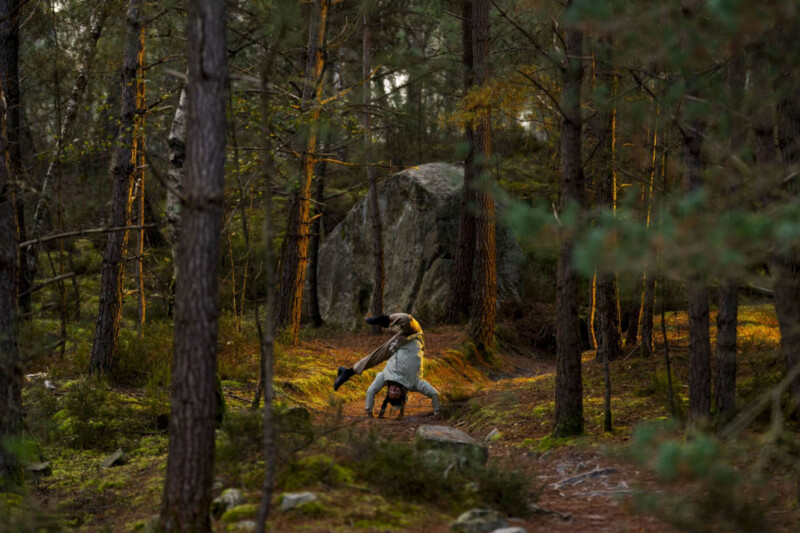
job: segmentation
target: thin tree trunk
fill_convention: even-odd
[[[137,159],[135,173],[138,173],[137,189],[138,215],[138,225],[143,226],[145,222],[145,192],[146,162],[145,155],[146,151],[145,144],[145,113],[147,105],[145,90],[145,29],[143,25],[140,30],[140,39],[138,65],[136,100],[137,115],[136,138],[134,142],[138,144],[135,150]],[[145,228],[141,227],[137,233],[136,277],[137,285],[137,300],[138,314],[137,331],[140,337],[143,336],[146,317],[146,305],[144,279],[144,254]]]
[[[186,87],[184,86],[181,91],[178,103],[168,138],[170,167],[167,178],[167,196],[165,214],[168,235],[170,240],[173,265],[173,273],[169,300],[169,311],[171,315],[175,286],[177,282],[177,263],[179,255],[179,246],[181,211],[181,196],[185,179],[186,171],[184,164],[186,155],[187,114],[188,104]]]
[[[369,14],[369,2],[365,1],[362,6],[363,13],[362,66],[362,75],[364,79],[363,96],[364,112],[362,116],[364,133],[364,151],[367,168],[368,196],[368,208],[370,215],[373,237],[374,281],[370,310],[371,316],[380,316],[383,312],[383,300],[385,281],[382,224],[375,172],[375,168],[371,166],[372,160],[372,139],[371,116],[371,83],[369,78],[371,69],[371,36]],[[379,335],[383,332],[381,326],[374,325],[371,329],[372,335]]]
[[[474,133],[473,124],[469,121],[465,126],[466,153],[464,160],[464,182],[461,203],[458,241],[450,283],[450,290],[443,318],[447,323],[458,323],[462,318],[470,316],[472,282],[476,241],[475,228],[475,218],[472,212],[475,205],[475,188]],[[474,59],[472,43],[472,0],[462,0],[462,35],[464,82],[464,89],[467,94],[474,84]]]
[[[268,79],[273,56],[263,62],[261,76],[261,100],[262,122],[261,140],[262,144],[262,169],[264,176],[264,239],[267,244],[265,252],[266,312],[263,335],[259,325],[261,364],[261,372],[264,396],[263,427],[265,466],[265,473],[256,527],[256,533],[264,533],[270,512],[276,466],[276,433],[273,418],[273,400],[274,396],[273,381],[274,340],[275,334],[273,315],[275,300],[275,269],[273,253],[271,244],[273,232],[272,221],[272,198],[271,191],[273,170],[268,123],[269,111],[268,90]]]
[[[17,295],[18,249],[13,180],[9,165],[9,144],[7,136],[7,113],[5,95],[0,93],[0,444],[0,490],[6,485],[22,485],[22,470],[19,462],[13,451],[4,443],[22,436],[23,424],[22,385],[23,381],[22,363],[17,344]],[[3,26],[1,30],[3,38],[0,42],[0,58],[18,56],[18,24],[14,23],[10,28]],[[0,5],[0,15],[18,14],[19,4],[16,0],[1,0]],[[13,73],[9,70],[3,74],[10,78]],[[6,87],[3,83],[0,90]]]
[[[719,429],[730,422],[735,413],[736,387],[736,358],[738,315],[738,283],[734,277],[723,276],[720,286],[717,320],[717,332],[716,353],[717,365],[715,395],[716,410],[715,417]],[[738,52],[730,61],[728,67],[728,105],[730,109],[740,109],[745,82],[745,68],[743,56]],[[746,142],[747,131],[738,117],[733,113],[728,113],[727,117],[729,124],[731,157],[738,157]],[[725,191],[726,198],[734,198],[740,187],[741,177],[735,165],[729,163],[729,184]]]
[[[497,302],[497,286],[495,208],[490,178],[491,138],[491,111],[485,104],[476,110],[474,137],[474,155],[476,184],[474,195],[476,212],[475,221],[475,247],[476,265],[474,274],[476,282],[476,298],[472,305],[469,335],[479,352],[487,354],[492,350]],[[489,56],[490,38],[489,15],[489,0],[474,0],[472,13],[474,66],[475,84],[479,87],[487,84],[489,80]]]
[[[653,352],[653,336],[655,295],[656,281],[652,266],[648,260],[645,265],[639,329],[641,336],[640,353],[642,357],[650,357]],[[657,105],[656,110],[656,122],[654,126],[651,156],[650,178],[646,201],[646,215],[645,224],[648,229],[652,227],[652,215],[654,184],[656,174],[657,152],[659,143],[658,134],[660,110]]]
[[[137,158],[134,141],[134,126],[136,106],[135,85],[141,43],[140,34],[142,20],[143,0],[130,0],[127,12],[127,23],[121,81],[121,111],[118,144],[114,156],[112,203],[109,226],[116,227],[130,224],[131,196]],[[123,291],[124,254],[128,239],[128,231],[109,233],[102,266],[98,318],[96,324],[89,369],[89,373],[108,373],[114,369],[117,347],[117,340],[122,309]]]
[[[296,343],[299,335],[303,294],[308,261],[307,257],[310,225],[310,203],[311,185],[314,171],[316,146],[320,109],[316,104],[321,94],[323,84],[322,77],[325,61],[324,56],[325,34],[329,0],[315,0],[311,12],[311,21],[309,34],[308,57],[303,95],[303,106],[311,106],[309,123],[305,137],[305,143],[300,164],[300,184],[292,193],[288,208],[289,218],[282,248],[275,314],[276,328],[286,330],[290,343]]]
[[[184,190],[185,200],[180,240],[179,281],[176,294],[174,371],[172,384],[169,451],[161,511],[160,527],[162,531],[211,531],[209,516],[214,459],[214,432],[216,408],[216,359],[218,335],[218,272],[223,211],[226,122],[227,51],[225,37],[225,4],[223,0],[195,0],[189,3],[187,18],[189,48],[188,113],[187,173]]]
[[[583,433],[583,416],[580,332],[578,310],[578,278],[572,263],[573,240],[565,237],[558,257],[557,286],[557,359],[555,405],[556,409],[554,435],[560,437]],[[583,33],[575,28],[567,27],[564,38],[566,58],[562,70],[563,77],[561,95],[561,105],[563,116],[561,131],[561,159],[562,171],[561,194],[561,210],[566,209],[569,204],[576,203],[581,206],[583,202],[584,179],[581,154],[582,134],[582,120],[580,111],[583,68],[581,58],[583,54]],[[573,2],[569,0],[565,9],[569,11]]]
[[[310,242],[309,263],[309,293],[312,323],[315,328],[319,327],[323,325],[323,321],[320,310],[318,292],[318,264],[320,243],[322,239],[322,205],[324,201],[324,188],[327,171],[327,161],[320,161],[317,166],[315,182],[314,204],[316,213],[314,218]],[[326,146],[330,146],[330,142],[326,142]]]

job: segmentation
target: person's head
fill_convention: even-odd
[[[394,382],[389,382],[387,386],[387,398],[390,404],[396,407],[404,405],[406,401],[407,396],[407,392],[405,388],[399,384]]]

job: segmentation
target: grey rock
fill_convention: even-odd
[[[427,457],[436,457],[436,460],[444,464],[451,464],[455,462],[477,466],[485,464],[488,458],[488,449],[470,436],[462,431],[449,426],[433,425],[425,425],[419,427],[415,436],[415,443]]]
[[[212,492],[216,492],[221,490],[224,486],[223,481],[218,478],[214,480],[212,487]]]
[[[521,527],[505,527],[494,530],[490,533],[528,533],[526,532],[528,531]]]
[[[386,281],[384,292],[384,310],[393,312],[402,311],[418,315],[435,314],[446,300],[458,237],[463,179],[463,168],[445,163],[431,163],[390,175],[378,184],[378,193],[384,232]],[[327,266],[318,273],[318,292],[322,317],[327,322],[353,328],[363,326],[363,317],[367,314],[373,283],[373,243],[366,198],[362,198],[351,210],[343,221],[332,230],[319,249],[319,263]],[[498,291],[501,299],[521,300],[523,253],[511,233],[499,222],[497,226],[498,272]]]
[[[256,521],[252,520],[242,520],[232,525],[229,529],[236,531],[256,531]]]
[[[450,529],[457,533],[491,533],[498,529],[508,527],[508,520],[502,515],[496,511],[488,509],[479,509],[475,508],[465,512],[461,515],[450,525]]]
[[[223,491],[220,496],[214,499],[212,503],[211,510],[212,516],[217,519],[218,519],[226,512],[244,503],[244,499],[242,493],[237,489],[231,488]]]
[[[141,529],[142,533],[160,533],[160,515],[157,514],[150,517],[144,524],[143,528]]]
[[[502,438],[502,433],[496,428],[494,428],[491,432],[484,437],[484,443],[489,443],[495,440]]]
[[[127,458],[122,449],[118,449],[112,454],[105,458],[102,462],[100,466],[101,468],[106,469],[116,466],[122,465],[127,463]]]
[[[52,467],[50,462],[41,462],[28,465],[25,470],[35,476],[39,476],[43,477],[52,475]]]
[[[284,493],[281,502],[281,511],[287,511],[296,507],[302,504],[317,500],[317,496],[310,492],[304,492],[300,493]]]

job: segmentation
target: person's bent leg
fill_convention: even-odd
[[[391,343],[400,336],[397,333],[372,352],[353,365],[352,369],[355,374],[360,374],[369,369],[379,365],[389,359],[392,355],[390,348]]]
[[[339,387],[355,375],[360,375],[366,370],[375,367],[388,360],[392,355],[390,348],[391,343],[402,335],[399,333],[393,336],[372,352],[355,363],[351,368],[343,367],[339,367],[337,376],[334,383],[334,391],[337,391]]]

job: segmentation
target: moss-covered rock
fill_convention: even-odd
[[[242,504],[244,505],[239,505],[227,511],[222,515],[221,520],[227,523],[232,523],[244,520],[256,518],[258,511],[258,504]]]

